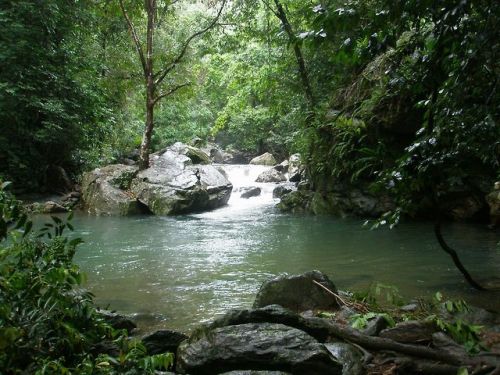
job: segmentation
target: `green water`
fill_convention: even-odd
[[[429,296],[438,290],[449,296],[461,297],[475,304],[500,311],[500,293],[477,293],[466,285],[446,254],[441,251],[435,241],[430,223],[417,223],[402,225],[396,229],[371,231],[363,227],[361,221],[309,216],[291,216],[278,213],[271,205],[240,210],[227,208],[211,213],[170,218],[151,217],[119,218],[77,216],[74,221],[78,233],[85,241],[77,253],[76,261],[88,275],[88,286],[101,306],[132,314],[139,314],[140,324],[150,329],[160,326],[185,330],[228,309],[250,307],[256,292],[262,282],[271,276],[285,272],[294,273],[317,269],[327,273],[339,289],[359,290],[377,282],[397,285],[404,297]],[[479,225],[450,224],[444,227],[444,234],[450,244],[460,250],[461,258],[474,276],[486,279],[500,275],[500,254],[498,233]]]

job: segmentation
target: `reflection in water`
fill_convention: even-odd
[[[420,223],[407,224],[393,230],[370,231],[362,227],[362,221],[337,219],[328,217],[296,216],[279,214],[273,207],[272,186],[263,184],[263,196],[247,200],[239,199],[239,192],[233,193],[228,206],[209,213],[164,218],[154,217],[116,218],[78,216],[73,220],[78,233],[85,241],[77,253],[76,260],[88,274],[88,287],[96,294],[98,304],[127,313],[136,313],[143,324],[150,327],[156,324],[173,328],[186,329],[230,308],[250,307],[259,285],[270,276],[285,272],[294,273],[317,269],[327,273],[340,289],[363,289],[375,281],[397,285],[406,297],[429,295],[438,290],[450,295],[460,296],[480,305],[500,309],[499,295],[475,293],[465,284],[449,259],[439,248],[434,239],[431,225]],[[498,234],[477,225],[451,224],[444,228],[444,235],[451,245],[459,250],[463,261],[475,276],[499,276],[500,254],[497,247]],[[230,166],[228,171],[235,188],[259,185],[252,182],[265,167]]]

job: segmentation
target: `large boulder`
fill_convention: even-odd
[[[162,329],[146,335],[142,337],[142,341],[147,350],[149,355],[152,355],[170,352],[175,353],[177,349],[182,342],[188,338],[187,336],[179,332],[165,329]]]
[[[249,164],[258,165],[273,166],[277,164],[276,160],[273,155],[267,152],[263,154],[252,159]]]
[[[335,297],[327,289],[335,294],[337,290],[335,286],[327,276],[319,271],[315,270],[299,275],[281,275],[263,283],[256,297],[254,304],[254,308],[263,307],[269,305],[277,304],[295,311],[318,310],[337,310],[339,305]]]
[[[325,346],[303,331],[282,324],[268,323],[248,323],[211,329],[203,332],[199,332],[188,341],[181,344],[177,352],[177,372],[183,374],[187,373],[200,374],[218,374],[229,371],[238,370],[275,370],[288,372],[294,374],[342,374],[342,366],[325,347]]]
[[[151,155],[149,168],[139,172],[137,168],[123,165],[111,165],[85,174],[82,185],[82,193],[85,204],[90,213],[113,215],[129,215],[146,211],[158,215],[168,215],[181,213],[198,212],[213,209],[226,204],[230,197],[232,186],[225,176],[215,167],[211,165],[193,165],[193,160],[206,163],[208,156],[193,147],[177,143],[165,150]]]
[[[127,190],[138,172],[136,167],[117,164],[96,169],[83,175],[82,184],[82,198],[89,213],[97,215],[121,215],[123,216],[143,213],[143,208],[132,193]]]
[[[263,172],[257,177],[256,182],[263,183],[276,183],[283,182],[287,180],[285,176],[282,172],[277,171],[277,170],[273,168]]]

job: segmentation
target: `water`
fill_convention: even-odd
[[[162,326],[187,331],[200,322],[209,320],[228,309],[250,307],[261,283],[271,276],[286,272],[298,273],[316,268],[328,274],[339,289],[360,290],[375,282],[397,285],[404,297],[429,296],[438,290],[446,295],[464,298],[475,304],[500,311],[500,295],[496,293],[481,294],[469,289],[447,255],[440,250],[434,238],[431,224],[415,223],[403,225],[396,229],[371,231],[364,228],[360,220],[280,214],[274,207],[275,201],[272,197],[272,185],[251,182],[267,167],[247,166],[225,166],[236,191],[245,186],[261,186],[262,196],[246,200],[239,198],[240,192],[234,192],[228,206],[208,213],[170,217],[91,217],[83,215],[75,217],[74,222],[77,232],[85,241],[77,253],[76,261],[88,275],[88,287],[96,296],[97,304],[126,313],[140,315],[142,328],[151,329]],[[498,246],[498,234],[479,225],[450,224],[444,228],[444,235],[451,245],[458,249],[463,260],[473,275],[486,278],[500,275],[500,250]]]

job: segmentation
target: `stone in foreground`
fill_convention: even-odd
[[[323,344],[319,343],[305,332],[281,324],[265,323],[255,324],[251,323],[217,328],[201,333],[180,345],[177,354],[177,371],[182,374],[190,373],[195,374],[218,374],[235,370],[262,370],[283,371],[295,374],[341,374],[342,367],[328,351]]]
[[[276,183],[283,182],[287,180],[285,176],[282,172],[277,171],[277,170],[273,168],[263,172],[257,177],[256,182],[263,183]]]
[[[277,304],[294,311],[301,311],[322,309],[323,310],[337,310],[339,305],[335,297],[324,289],[314,282],[317,282],[336,294],[336,287],[327,276],[319,271],[315,270],[299,275],[282,275],[267,281],[263,283],[256,297],[254,304],[254,308],[263,307],[269,305]]]
[[[154,332],[143,337],[142,341],[147,350],[149,355],[153,355],[157,354],[170,352],[175,353],[180,343],[187,339],[187,336],[179,332],[165,329],[163,329]]]

